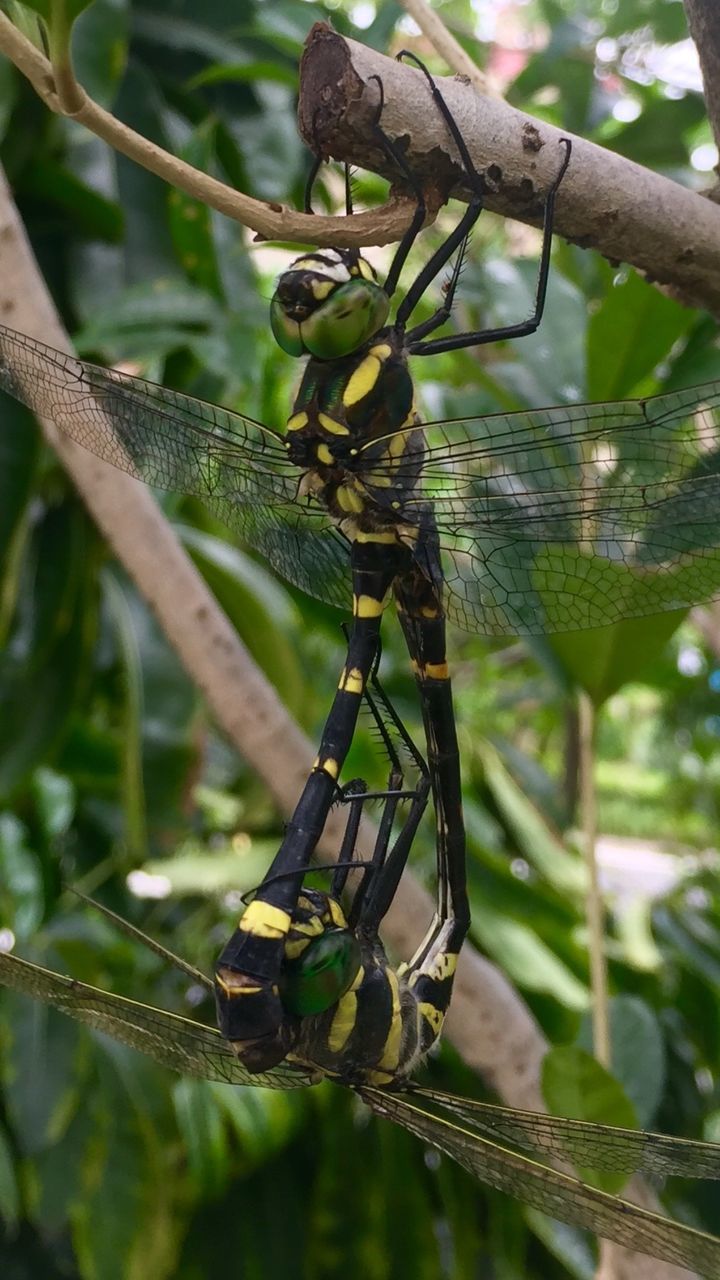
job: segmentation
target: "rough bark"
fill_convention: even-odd
[[[614,262],[627,262],[682,301],[720,315],[720,211],[713,202],[614,153],[528,116],[495,98],[481,95],[462,78],[436,77],[466,141],[475,166],[486,178],[487,208],[537,226],[541,223],[544,195],[557,172],[562,154],[560,139],[570,135],[573,147],[571,162],[557,197],[555,224],[556,232],[582,247],[592,247]],[[379,88],[373,76],[381,78],[384,94],[382,127],[405,154],[412,169],[430,189],[467,199],[468,192],[459,158],[421,72],[338,35],[324,24],[316,24],[310,33],[302,60],[299,120],[301,133],[330,156],[397,178],[371,130],[379,105]]]

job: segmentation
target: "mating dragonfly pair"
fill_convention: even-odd
[[[352,581],[353,623],[344,667],[315,763],[274,861],[218,962],[214,984],[222,1033],[85,987],[8,955],[0,958],[0,979],[195,1075],[288,1087],[328,1075],[358,1090],[371,1106],[447,1152],[479,1176],[549,1212],[616,1240],[711,1275],[720,1272],[720,1241],[627,1205],[487,1141],[485,1132],[590,1166],[720,1177],[720,1152],[714,1147],[506,1111],[416,1088],[407,1077],[440,1032],[468,916],[458,751],[445,649],[445,618],[494,634],[568,630],[688,605],[720,591],[716,420],[719,392],[715,384],[640,402],[571,407],[423,425],[417,417],[406,359],[531,333],[541,321],[547,283],[555,196],[571,156],[565,142],[547,201],[535,309],[530,319],[500,329],[431,337],[450,315],[468,235],[483,206],[484,184],[437,86],[420,68],[457,148],[472,195],[467,210],[400,301],[392,324],[385,324],[400,275],[425,216],[423,195],[399,150],[382,129],[382,84],[378,84],[377,140],[416,195],[416,212],[383,284],[357,251],[316,251],[298,258],[279,280],[271,311],[273,332],[288,354],[309,357],[286,433],[127,375],[81,362],[0,327],[0,385],[98,455],[151,484],[197,494],[291,581],[332,604],[345,605]],[[377,651],[381,617],[393,594],[416,676],[427,740],[427,769],[436,811],[438,903],[436,918],[415,956],[401,972],[389,967],[376,932],[397,885],[427,793],[426,782],[415,789],[406,823],[389,852],[389,831],[401,788],[391,785],[372,866],[364,873],[347,916],[340,902],[345,866],[324,896],[302,888],[307,867],[333,801]],[[414,328],[408,324],[422,296],[456,255],[441,307]],[[341,861],[347,863],[363,799],[354,799]]]

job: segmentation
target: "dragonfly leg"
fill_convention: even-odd
[[[438,86],[421,61],[407,50],[397,56],[411,59],[425,76],[436,106],[442,115],[458,150],[471,192],[471,197],[466,210],[455,229],[431,257],[408,290],[397,311],[396,325],[400,330],[405,327],[412,313],[431,283],[440,273],[458,249],[458,258],[449,283],[444,304],[429,320],[408,335],[409,342],[443,323],[449,314],[468,238],[484,207],[486,188],[482,175],[476,170],[460,130]]]
[[[374,938],[377,934],[380,923],[390,906],[409,855],[413,840],[425,809],[430,788],[429,773],[425,762],[386,695],[374,672],[367,692],[366,699],[390,759],[390,772],[385,802],[372,859],[356,891],[348,917],[348,924],[366,937]],[[403,791],[403,767],[392,735],[383,719],[383,714],[387,717],[418,772],[418,782],[412,791]],[[411,808],[394,843],[390,849],[392,827],[400,800],[411,798]]]
[[[571,152],[571,141],[563,137],[560,142],[566,150],[556,177],[545,199],[542,247],[536,288],[535,305],[532,315],[524,321],[494,328],[450,335],[426,342],[418,340],[437,326],[434,322],[438,316],[438,324],[443,323],[448,317],[454,291],[459,275],[459,269],[453,273],[444,305],[429,321],[408,333],[406,337],[408,352],[413,355],[430,355],[529,335],[539,327],[545,306],[550,262],[556,195],[569,163]],[[424,275],[432,264],[432,259],[425,269]]]
[[[368,541],[352,543],[353,622],[345,664],[321,740],[319,752],[278,851],[261,885],[219,958],[216,968],[216,991],[219,1025],[224,1036],[233,1042],[242,1061],[251,1070],[264,1070],[283,1058],[287,1049],[288,1027],[277,987],[286,939],[306,871],[337,792],[337,780],[352,739],[362,699],[378,647],[381,619],[391,584],[406,553],[399,545],[395,551],[385,543]]]

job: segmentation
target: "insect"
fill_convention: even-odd
[[[352,866],[359,815],[370,794],[358,783],[344,793],[350,809],[345,838],[329,892],[301,889],[286,938],[279,984],[284,1013],[285,1060],[262,1073],[249,1073],[225,1038],[205,1024],[103,991],[5,953],[0,953],[0,983],[50,1004],[90,1027],[106,1033],[178,1071],[204,1079],[289,1089],[328,1079],[352,1088],[377,1115],[389,1119],[457,1161],[478,1179],[556,1217],[641,1251],[715,1277],[720,1267],[720,1240],[628,1203],[539,1161],[554,1158],[595,1170],[720,1178],[720,1146],[494,1106],[414,1084],[410,1075],[439,1036],[452,988],[457,955],[445,884],[440,885],[437,917],[411,962],[394,970],[389,964],[377,930],[391,902],[428,797],[429,779],[426,767],[391,710],[390,715],[419,774],[415,786],[404,791],[402,761],[387,732],[382,733],[391,757],[390,777],[373,857],[356,872],[360,879],[347,909],[339,900]],[[121,928],[212,993],[213,981],[102,907],[102,911]],[[391,843],[394,819],[403,800],[410,803],[397,835]]]
[[[272,329],[289,354],[309,357],[286,433],[173,391],[68,357],[6,328],[0,328],[0,385],[95,453],[149,483],[198,495],[292,582],[332,604],[345,606],[351,577],[354,619],[347,657],[313,769],[267,878],[219,961],[225,973],[223,1027],[234,1041],[247,1040],[245,1064],[261,1070],[282,1059],[281,1010],[275,991],[288,929],[304,872],[333,799],[376,647],[386,597],[393,593],[416,673],[425,724],[438,830],[437,852],[459,946],[468,924],[458,751],[445,650],[445,616],[464,627],[496,634],[566,631],[689,605],[719,593],[717,416],[720,385],[712,384],[643,401],[578,406],[423,424],[416,417],[407,359],[531,333],[540,322],[546,290],[555,197],[570,157],[566,145],[547,198],[534,314],[519,324],[471,333],[432,336],[450,314],[467,235],[482,208],[484,187],[438,88],[426,79],[458,150],[473,196],[456,229],[423,268],[385,324],[403,265],[424,218],[424,196],[381,127],[382,85],[375,131],[416,192],[417,212],[382,285],[359,252],[325,250],[300,256],[280,278],[271,309]],[[441,307],[413,329],[409,322],[421,296],[458,252]]]
[[[354,621],[344,666],[316,760],[267,879],[220,958],[221,1026],[236,1043],[242,1025],[246,1065],[261,1070],[282,1059],[281,1010],[275,991],[286,936],[304,874],[333,799],[377,646],[381,619],[389,595],[393,593],[415,671],[425,724],[438,832],[437,854],[452,913],[453,946],[458,950],[469,926],[459,762],[445,643],[445,578],[431,480],[441,476],[416,412],[407,358],[529,333],[540,323],[546,292],[555,195],[569,161],[568,142],[545,204],[545,223],[534,316],[505,328],[430,339],[450,315],[467,237],[483,207],[484,185],[442,95],[422,64],[418,64],[458,150],[474,193],[465,214],[402,298],[391,324],[385,324],[404,264],[425,217],[424,195],[400,153],[381,128],[383,98],[381,81],[374,135],[415,192],[417,209],[382,286],[369,262],[355,250],[323,250],[300,256],[280,277],[271,306],[271,326],[279,343],[289,355],[309,357],[285,435],[243,417],[128,376],[75,361],[11,330],[0,328],[0,385],[96,454],[152,484],[197,493],[290,580],[334,604],[346,605],[351,578]],[[455,255],[456,259],[440,308],[415,328],[409,319],[431,283]],[[462,536],[458,565],[472,544]]]

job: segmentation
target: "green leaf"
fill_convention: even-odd
[[[184,1140],[189,1166],[189,1173],[197,1189],[204,1196],[216,1196],[227,1180],[230,1160],[227,1136],[217,1104],[206,1082],[187,1079],[183,1079],[173,1087],[173,1097],[179,1128]]]
[[[13,1235],[19,1223],[20,1207],[20,1195],[15,1173],[12,1152],[4,1130],[0,1127],[0,1217],[4,1222],[6,1231]]]
[[[249,556],[220,539],[186,525],[176,526],[183,544],[190,552],[206,580],[252,655],[272,682],[291,713],[298,715],[306,700],[305,679],[298,660],[295,636],[300,624],[299,614],[291,598],[263,566]]]
[[[580,1011],[588,1008],[589,990],[554,953],[548,945],[527,925],[498,912],[474,900],[472,930],[483,947],[515,982],[528,991],[541,992],[551,995],[566,1008]]]
[[[208,293],[220,299],[223,293],[212,231],[212,212],[204,203],[175,188],[169,192],[169,224],[178,258],[189,279]],[[181,158],[204,172],[212,174],[216,162],[215,143],[216,126],[214,120],[209,120],[193,133],[181,150]]]
[[[80,1033],[69,1019],[34,1001],[5,992],[2,999],[12,1015],[12,1039],[9,1052],[3,1053],[3,1077],[8,1115],[22,1154],[30,1156],[43,1150],[62,1135],[80,1102],[81,1082],[75,1065]]]
[[[587,693],[597,708],[626,683],[646,678],[652,662],[661,652],[686,615],[685,610],[664,612],[655,616],[626,619],[611,626],[577,632],[547,636],[547,643],[561,663],[567,678]],[[624,581],[628,570],[608,565],[608,570],[617,574],[618,581]]]
[[[66,20],[74,22],[79,15],[92,4],[94,0],[54,0],[22,0],[23,5],[44,18],[50,26],[59,10],[64,13]]]
[[[588,391],[591,400],[619,399],[643,391],[643,382],[654,378],[657,365],[667,357],[674,343],[689,330],[694,321],[693,311],[654,289],[634,272],[630,272],[627,280],[607,289],[603,301],[591,315],[587,333]],[[647,389],[655,390],[652,381]]]
[[[42,894],[42,878],[37,859],[28,847],[28,832],[16,815],[10,812],[0,812],[0,923],[11,923],[16,937],[25,939],[32,936],[41,922],[43,909]]]
[[[537,807],[526,797],[504,765],[497,751],[488,743],[477,744],[476,749],[482,763],[486,780],[494,799],[514,837],[522,854],[551,884],[562,892],[583,894],[586,884],[586,873],[580,858],[568,850],[546,821]]]
[[[54,207],[66,213],[76,224],[78,231],[91,238],[103,240],[109,243],[118,243],[121,239],[124,226],[124,215],[119,205],[100,194],[82,181],[63,165],[47,157],[39,156],[24,169],[24,186],[27,193],[43,203],[49,211]]]
[[[75,793],[71,781],[62,775],[46,767],[40,767],[33,776],[33,786],[36,808],[45,838],[49,841],[67,833],[75,813]]]
[[[638,1129],[637,1118],[633,1107],[622,1087],[591,1055],[578,1047],[566,1046],[550,1050],[542,1061],[541,1080],[543,1096],[550,1112],[555,1115],[597,1123],[633,1129]],[[613,1194],[620,1191],[627,1179],[626,1175],[602,1173],[591,1168],[582,1168],[577,1171],[583,1180]]]
[[[0,794],[9,794],[59,743],[66,730],[86,671],[87,656],[93,640],[94,602],[89,589],[86,526],[79,510],[65,507],[44,518],[34,543],[35,570],[25,597],[25,615],[17,627],[12,657],[0,667]]]
[[[640,1127],[651,1127],[663,1092],[666,1068],[664,1040],[656,1014],[646,1002],[635,996],[621,995],[611,998],[609,1008],[612,1074],[622,1086],[629,1101],[634,1108]],[[578,1045],[589,1053],[592,1049],[592,1028],[589,1016],[585,1014],[578,1037]]]

